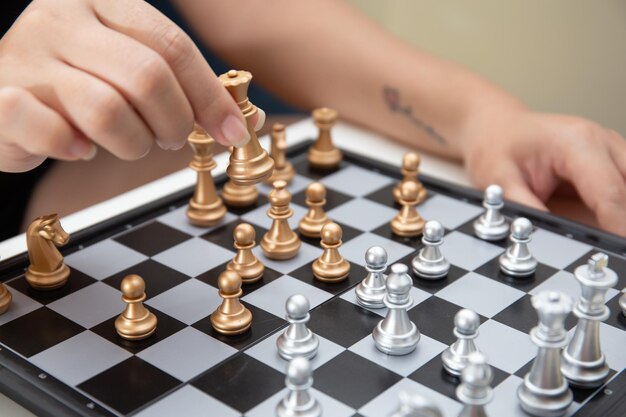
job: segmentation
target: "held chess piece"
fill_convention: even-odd
[[[322,408],[315,398],[311,396],[310,389],[313,384],[312,371],[312,367],[308,359],[303,357],[297,357],[289,361],[285,379],[285,384],[288,390],[288,394],[279,403],[276,408],[276,413],[277,417],[320,417],[322,414]]]
[[[69,234],[62,228],[57,213],[39,217],[32,222],[27,229],[26,236],[29,260],[30,264],[25,274],[25,278],[32,288],[39,290],[52,290],[63,286],[67,281],[70,274],[70,270],[68,266],[64,264],[64,258],[56,247],[65,245],[69,239]]]
[[[259,193],[255,185],[238,185],[230,178],[223,186],[221,195],[225,204],[230,207],[249,207],[255,205],[258,200]],[[231,146],[228,150],[233,154],[235,148]]]
[[[194,131],[188,136],[188,141],[194,152],[194,156],[192,161],[189,166],[193,170],[197,172],[197,181],[193,196],[190,200],[188,208],[186,213],[189,220],[193,225],[204,227],[212,226],[220,222],[224,217],[226,213],[226,209],[222,201],[217,194],[211,172],[217,165],[213,158],[212,150],[216,141],[207,135],[205,131],[198,125],[194,125]]]
[[[401,391],[399,394],[400,405],[398,409],[392,413],[389,417],[443,417],[443,416],[439,408],[432,402],[421,395],[412,393],[410,394],[405,391]]]
[[[531,235],[533,228],[532,223],[524,217],[515,219],[512,223],[510,228],[511,232],[510,239],[511,243],[503,254],[499,258],[499,265],[503,273],[515,277],[526,277],[532,275],[535,271],[537,267],[537,262],[530,251],[528,245],[531,240]]]
[[[326,202],[326,189],[324,185],[318,182],[313,182],[307,186],[306,193],[306,204],[308,208],[308,212],[306,214],[301,220],[299,224],[299,230],[302,235],[311,238],[320,238],[322,227],[330,221],[324,209]]]
[[[470,356],[474,353],[478,351],[474,341],[477,337],[480,324],[479,316],[474,311],[467,309],[461,309],[456,314],[454,320],[454,334],[458,339],[442,353],[442,360],[445,371],[454,376],[459,376],[468,365]]]
[[[386,283],[387,293],[384,300],[385,305],[388,309],[386,317],[377,324],[372,334],[376,347],[384,353],[391,355],[404,355],[414,351],[420,338],[420,333],[415,325],[409,318],[407,311],[413,304],[410,294],[412,286],[412,280],[408,273],[408,266],[401,264],[394,264],[391,268],[391,273],[387,278]]]
[[[286,154],[287,147],[285,125],[276,122],[272,127],[270,136],[271,138],[271,157],[274,161],[274,170],[272,176],[266,182],[270,184],[277,180],[283,180],[289,184],[293,179],[295,175],[295,170],[292,163],[287,159]]]
[[[565,318],[571,310],[573,302],[570,297],[562,293],[553,291],[546,291],[532,297],[531,302],[539,317],[539,324],[531,330],[530,335],[531,341],[538,346],[538,353],[529,372],[525,377],[517,392],[521,407],[529,414],[543,417],[562,416],[573,401],[573,395],[560,369],[561,349],[567,345],[567,332],[564,327]]]
[[[213,328],[218,332],[225,335],[235,335],[243,333],[250,328],[252,320],[252,314],[245,306],[241,304],[240,299],[243,292],[241,288],[242,283],[241,278],[237,272],[230,270],[226,270],[219,274],[218,281],[219,294],[223,301],[211,315],[210,320]]]
[[[383,247],[377,246],[373,246],[366,251],[365,258],[366,265],[365,268],[368,272],[367,276],[359,283],[355,289],[356,296],[358,304],[371,308],[384,308],[384,299],[386,292],[386,287],[385,283],[386,277],[384,273],[387,268],[387,264],[388,256],[386,251]]]
[[[292,258],[296,256],[300,248],[301,244],[300,238],[290,227],[288,220],[293,214],[293,210],[289,207],[291,200],[291,193],[285,188],[287,184],[281,180],[273,183],[274,189],[269,193],[270,208],[267,213],[272,220],[272,224],[269,230],[263,237],[260,245],[266,257],[271,259],[280,260],[284,260]]]
[[[424,246],[412,260],[412,267],[415,274],[424,279],[437,279],[445,277],[448,273],[450,269],[450,262],[445,258],[441,252],[440,247],[443,243],[444,229],[438,221],[432,220],[425,223],[422,240]]]
[[[339,248],[342,244],[342,229],[338,224],[332,222],[325,224],[322,229],[321,236],[321,245],[324,250],[321,256],[313,262],[312,269],[314,276],[319,280],[324,282],[333,283],[341,282],[347,278],[349,274],[351,266],[349,262],[339,254]]]
[[[421,234],[425,223],[423,219],[419,214],[415,208],[418,203],[419,188],[417,184],[413,182],[406,182],[400,185],[401,196],[400,203],[402,206],[399,214],[392,219],[390,224],[392,232],[396,235],[403,237],[414,237]]]
[[[230,156],[227,174],[232,181],[237,185],[246,186],[257,184],[267,180],[272,174],[274,167],[274,162],[267,153],[261,146],[257,137],[254,124],[251,119],[258,113],[258,109],[249,100],[247,96],[248,88],[252,79],[252,75],[246,71],[231,70],[219,76],[220,80],[237,104],[245,117],[250,138],[249,142],[243,146],[234,149]]]
[[[265,267],[253,253],[252,250],[255,245],[256,232],[250,224],[242,223],[236,226],[233,232],[234,246],[237,252],[236,256],[227,264],[226,269],[234,271],[240,275],[243,284],[249,284],[259,281],[263,276]]]
[[[319,340],[315,334],[306,326],[310,318],[309,310],[310,306],[308,299],[304,296],[300,294],[289,296],[285,304],[286,312],[286,319],[290,324],[286,329],[279,337],[276,342],[279,354],[284,359],[289,360],[295,357],[305,357],[311,360],[317,353],[319,345]]]
[[[485,210],[481,216],[473,223],[474,233],[481,239],[489,241],[498,241],[506,238],[509,230],[509,226],[506,221],[505,217],[500,213],[504,205],[503,198],[503,191],[501,187],[497,185],[490,185],[485,189],[483,203]]]
[[[479,352],[475,352],[470,355],[468,366],[462,371],[461,378],[461,384],[457,387],[456,392],[457,398],[465,405],[458,417],[487,417],[485,407],[493,398],[493,390],[490,385],[493,379],[493,373],[485,355]]]
[[[2,314],[7,311],[12,301],[12,295],[8,288],[2,283],[0,283],[0,314]]]
[[[144,280],[138,275],[131,274],[126,276],[122,281],[120,289],[122,293],[122,299],[127,305],[124,311],[118,317],[115,321],[115,327],[119,336],[125,339],[133,341],[144,339],[150,336],[155,332],[157,325],[157,317],[144,306],[143,302],[146,298]]]
[[[332,169],[338,166],[342,159],[342,154],[340,150],[333,145],[330,131],[336,122],[338,117],[337,110],[324,107],[313,110],[312,115],[315,123],[319,129],[319,135],[316,141],[310,148],[308,154],[309,165],[315,169]]]
[[[393,196],[396,203],[400,204],[402,199],[401,194],[401,185],[407,182],[414,182],[418,187],[417,205],[421,203],[425,200],[427,193],[425,188],[418,178],[419,171],[419,167],[421,159],[419,154],[415,152],[409,152],[404,155],[402,162],[402,170],[403,178],[397,186],[393,190]]]
[[[584,388],[592,388],[600,386],[606,379],[610,371],[600,345],[600,322],[606,320],[611,313],[605,305],[605,296],[608,289],[614,287],[618,280],[617,275],[613,270],[608,268],[608,256],[603,253],[596,253],[589,259],[588,264],[577,267],[575,271],[575,276],[581,286],[581,296],[573,311],[574,315],[578,317],[578,322],[573,336],[567,348],[563,351],[561,369],[564,376],[572,386]]]

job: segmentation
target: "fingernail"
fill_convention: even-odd
[[[68,151],[72,157],[83,159],[89,156],[93,153],[96,154],[92,149],[96,147],[89,140],[83,139],[78,138],[73,141],[68,150]]]
[[[258,117],[257,122],[255,126],[255,131],[259,131],[263,126],[266,120],[266,113],[261,108],[257,108],[258,110]]]
[[[248,143],[250,139],[250,135],[245,125],[238,118],[233,115],[228,115],[225,119],[222,124],[222,133],[227,141],[231,143],[236,147],[241,147]]]
[[[93,159],[94,159],[97,154],[98,149],[96,145],[92,143],[91,146],[91,147],[87,154],[84,155],[81,159],[85,161],[89,161]]]

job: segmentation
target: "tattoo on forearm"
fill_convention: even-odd
[[[414,115],[411,105],[402,105],[400,102],[400,94],[398,89],[388,86],[383,86],[383,94],[385,102],[388,108],[393,112],[399,113],[408,119],[413,124],[424,131],[430,137],[441,145],[446,145],[447,143],[446,139],[431,126],[425,123]]]

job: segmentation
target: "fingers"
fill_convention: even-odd
[[[511,167],[500,173],[497,183],[501,185],[505,193],[505,198],[527,206],[529,206],[542,211],[548,211],[548,209],[542,201],[531,189],[517,168]]]
[[[626,139],[624,138],[616,132],[610,130],[608,134],[609,140],[609,145],[610,153],[611,157],[626,182]]]

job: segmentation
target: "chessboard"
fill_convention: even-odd
[[[0,277],[13,294],[13,305],[0,318],[0,390],[40,415],[233,416],[271,416],[285,392],[286,362],[277,354],[276,339],[286,326],[284,307],[286,298],[297,293],[307,296],[311,306],[309,327],[321,340],[317,356],[312,360],[314,383],[312,390],[327,417],[383,417],[397,408],[399,391],[416,392],[436,403],[447,417],[457,415],[463,406],[454,395],[459,381],[442,370],[441,354],[454,340],[453,317],[463,307],[479,314],[481,323],[476,344],[486,354],[493,371],[493,400],[487,407],[488,416],[523,416],[515,393],[538,350],[527,335],[538,320],[530,301],[533,295],[546,290],[559,290],[576,300],[581,292],[572,272],[598,250],[609,254],[609,266],[620,276],[618,286],[606,293],[611,317],[600,324],[601,342],[611,372],[608,384],[593,390],[574,389],[574,402],[566,415],[625,415],[626,320],[618,306],[619,289],[626,287],[626,246],[623,239],[509,202],[502,211],[510,220],[523,215],[532,221],[535,228],[529,248],[540,263],[534,275],[526,279],[513,279],[499,272],[498,257],[505,249],[507,241],[492,243],[475,238],[472,223],[482,212],[482,193],[422,176],[429,196],[417,209],[426,220],[437,219],[446,230],[442,251],[452,265],[448,276],[440,281],[426,281],[413,277],[411,317],[422,333],[417,349],[407,356],[387,356],[376,349],[370,333],[387,312],[357,306],[354,288],[365,275],[364,256],[366,249],[377,244],[387,250],[390,263],[409,263],[423,243],[417,238],[399,238],[391,233],[389,222],[399,211],[390,192],[402,176],[397,168],[347,151],[339,168],[329,172],[310,170],[306,156],[310,140],[293,147],[287,152],[298,173],[288,187],[293,196],[291,225],[295,230],[305,211],[305,187],[315,179],[327,186],[327,215],[344,229],[340,253],[353,265],[347,280],[332,285],[314,279],[310,265],[321,253],[319,241],[303,238],[298,256],[285,262],[266,259],[258,246],[253,250],[266,266],[263,280],[243,287],[242,303],[253,313],[252,329],[238,336],[225,336],[213,331],[209,316],[219,304],[217,277],[234,254],[232,232],[240,221],[253,224],[258,240],[270,226],[267,195],[272,188],[261,184],[258,204],[244,209],[229,209],[220,225],[202,229],[189,224],[185,211],[192,189],[183,190],[74,234],[62,252],[72,272],[68,284],[57,290],[37,292],[25,282],[26,254],[0,262]],[[123,276],[136,273],[146,280],[146,305],[158,318],[157,332],[146,340],[131,342],[118,337],[113,322],[124,308],[119,288]],[[576,326],[575,317],[571,314],[565,322],[569,332]],[[224,175],[215,179],[219,189],[227,179]]]

